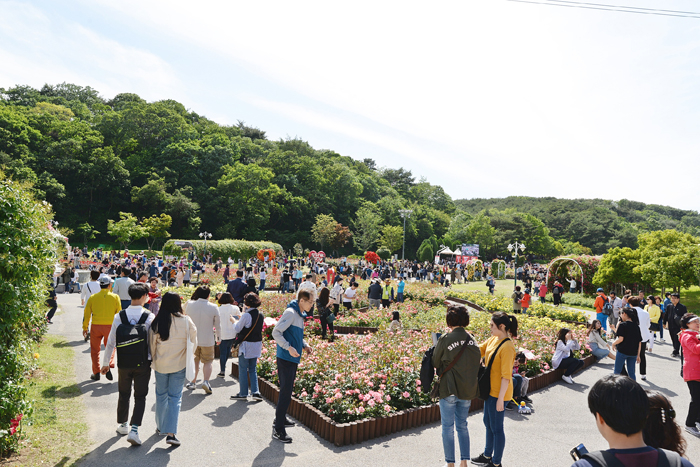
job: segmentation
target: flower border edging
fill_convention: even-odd
[[[288,411],[289,415],[297,420],[325,440],[339,447],[356,444],[405,430],[440,421],[440,413],[439,404],[433,404],[400,411],[387,417],[373,418],[347,423],[337,423],[319,410],[293,396]],[[563,369],[548,371],[530,379],[529,390],[534,391],[544,388],[559,381],[564,373]],[[258,377],[260,393],[273,404],[277,403],[279,396],[279,388],[262,377]],[[479,399],[473,399],[470,408],[470,413],[483,409],[483,402]],[[592,365],[595,361],[595,357],[591,355],[584,359],[584,369]],[[238,378],[238,366],[236,362],[232,362],[231,376]]]

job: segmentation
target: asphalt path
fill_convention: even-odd
[[[64,336],[75,351],[75,370],[93,445],[91,451],[79,463],[80,467],[130,466],[250,466],[263,467],[324,465],[333,466],[443,466],[444,462],[440,423],[435,423],[354,445],[338,448],[322,439],[302,425],[287,430],[294,443],[284,444],[270,438],[275,406],[266,400],[262,402],[231,401],[229,397],[237,392],[237,381],[229,375],[212,380],[213,395],[206,395],[202,389],[184,390],[178,433],[182,445],[175,448],[167,446],[165,438],[155,435],[155,378],[151,377],[151,384],[140,434],[143,445],[134,447],[116,432],[117,381],[109,382],[103,377],[96,382],[89,379],[91,368],[89,344],[84,342],[81,327],[83,312],[78,294],[60,295],[57,299],[63,310],[54,317],[49,333]],[[573,462],[568,453],[573,446],[583,442],[589,450],[606,449],[607,445],[596,429],[593,417],[587,409],[587,391],[599,378],[612,373],[612,359],[576,374],[574,386],[561,382],[531,394],[535,412],[529,416],[507,411],[505,420],[506,446],[503,462],[505,467],[568,466]],[[670,343],[655,345],[653,354],[648,354],[648,380],[640,382],[644,388],[661,391],[670,398],[678,414],[677,421],[683,426],[690,398],[688,388],[679,376],[680,361],[670,356],[672,349]],[[468,419],[472,458],[483,451],[485,436],[483,412],[471,413]],[[688,435],[688,458],[700,466],[700,440]],[[214,373],[218,373],[218,361],[214,361]]]

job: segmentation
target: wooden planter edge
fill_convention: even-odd
[[[403,410],[386,417],[373,418],[347,423],[337,423],[319,410],[293,396],[287,413],[325,440],[339,447],[356,444],[405,430],[440,421],[439,403]],[[563,369],[548,371],[530,379],[529,391],[539,390],[558,381],[564,373]],[[273,404],[277,403],[279,396],[279,388],[264,378],[258,376],[259,389],[261,394]],[[484,402],[478,398],[471,401],[470,412],[477,411],[483,409]],[[595,357],[591,355],[584,359],[584,369],[595,363]],[[231,376],[238,378],[238,366],[236,362],[232,362]]]

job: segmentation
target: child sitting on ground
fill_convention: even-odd
[[[529,384],[529,378],[525,376],[527,368],[526,367],[527,358],[524,352],[520,351],[516,354],[513,370],[513,398],[518,404],[524,401],[531,404],[532,400],[526,395]],[[506,409],[511,410],[517,407],[512,401],[506,407]]]

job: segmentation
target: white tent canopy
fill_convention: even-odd
[[[437,251],[436,255],[452,255],[456,254],[456,253],[450,250],[449,247],[445,247],[442,249]]]

